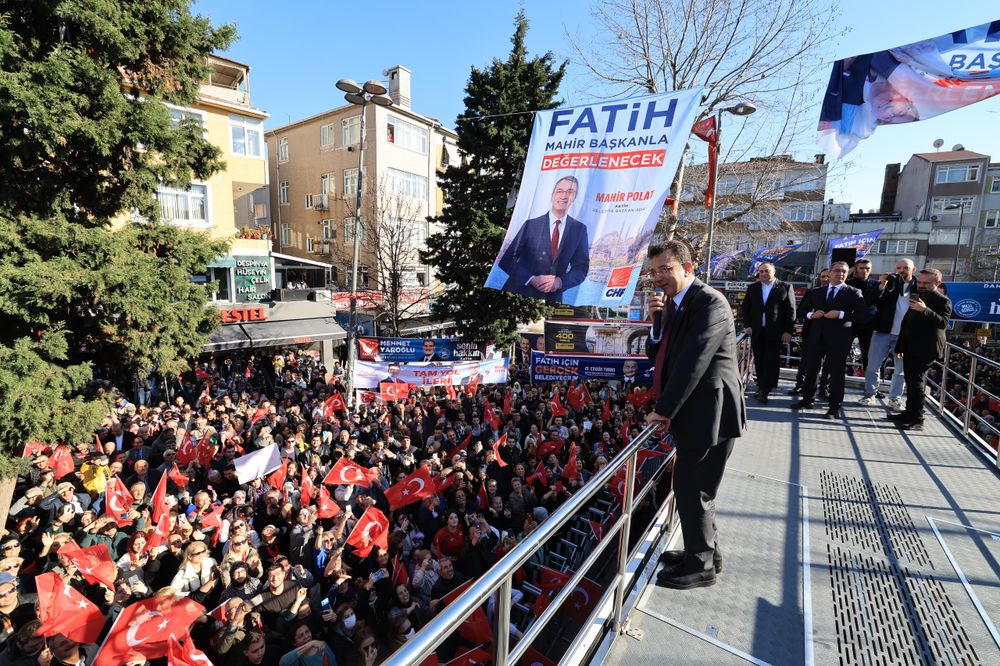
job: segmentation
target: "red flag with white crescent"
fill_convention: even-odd
[[[164,544],[169,536],[171,530],[170,521],[170,514],[168,512],[163,514],[157,522],[155,528],[150,534],[145,546],[143,552],[149,552],[159,546]]]
[[[320,489],[317,504],[317,514],[319,518],[331,518],[336,516],[340,511],[339,505],[333,500],[325,486],[321,486]]]
[[[323,413],[326,419],[331,419],[336,411],[347,411],[347,405],[343,396],[338,392],[334,392],[323,404]]]
[[[286,458],[282,463],[281,467],[267,477],[267,482],[275,489],[280,491],[283,487],[287,476],[288,461]]]
[[[196,448],[196,455],[198,463],[205,468],[210,467],[216,453],[217,447],[211,443],[209,436],[206,433],[199,442]]]
[[[385,402],[406,399],[411,388],[408,383],[400,382],[380,382],[380,398]]]
[[[189,481],[189,478],[181,473],[177,464],[175,462],[168,471],[168,478],[176,484],[178,488],[183,489]]]
[[[443,494],[444,492],[456,482],[459,475],[457,474],[453,474],[446,477],[437,477],[434,482],[435,484],[435,493],[439,495]]]
[[[506,446],[507,434],[505,433],[492,444],[492,449],[496,462],[500,468],[508,466],[508,463],[503,460],[500,454],[500,446]]]
[[[128,511],[135,501],[124,482],[119,477],[115,476],[108,480],[106,486],[105,509],[106,515],[112,518],[119,527],[130,526],[133,522],[128,516]]]
[[[25,443],[22,455],[22,457],[30,457],[44,453],[46,447],[44,444],[35,440],[32,440]]]
[[[114,584],[117,574],[117,568],[106,545],[102,543],[82,548],[71,538],[59,548],[58,554],[71,560],[77,567],[81,575],[89,582],[93,584],[99,583],[114,590]]]
[[[448,384],[446,387],[446,392],[450,400],[457,400],[457,394],[452,384]]]
[[[610,406],[610,401],[608,398],[604,403],[602,410],[602,421],[606,423],[610,421],[612,414]]]
[[[580,478],[580,473],[577,460],[577,445],[571,444],[567,463],[563,469],[562,474],[565,478],[572,480]]]
[[[505,393],[503,402],[502,413],[506,416],[511,414],[512,408],[512,404],[513,392],[508,389]]]
[[[92,666],[120,666],[139,654],[149,660],[168,656],[168,641],[170,636],[188,636],[190,628],[205,610],[203,606],[188,598],[165,594],[151,597],[128,606],[120,613],[94,661]]]
[[[73,473],[75,466],[72,458],[72,454],[67,446],[61,444],[56,446],[52,453],[48,458],[47,465],[53,469],[55,474],[55,478],[59,479],[68,474]]]
[[[303,467],[300,485],[300,502],[302,506],[309,506],[312,501],[312,497],[315,490],[314,484],[306,469]]]
[[[562,404],[558,391],[556,391],[550,403],[550,408],[553,416],[558,417],[564,417],[568,414],[568,410]]]
[[[193,640],[189,634],[182,644],[172,633],[168,639],[168,649],[167,658],[169,666],[199,666],[203,665],[212,666],[211,662],[207,656],[200,650],[194,646]]]
[[[384,514],[374,506],[370,506],[365,512],[355,526],[347,540],[347,544],[353,546],[358,557],[366,557],[376,545],[383,550],[388,550],[388,543],[387,539],[389,524]]]
[[[472,433],[471,428],[470,430],[460,443],[448,451],[447,455],[449,459],[461,451],[466,449],[472,438]]]
[[[422,464],[412,473],[385,491],[385,496],[389,503],[390,510],[394,510],[412,503],[420,501],[435,494],[435,488],[429,470]]]
[[[167,493],[167,475],[162,474],[159,479],[151,500],[151,504],[153,511],[152,518],[154,522],[158,522],[161,516],[170,512],[165,500]]]
[[[197,446],[189,432],[186,431],[180,445],[177,450],[176,459],[181,465],[186,465],[197,458]]]
[[[98,607],[77,590],[66,584],[58,574],[50,572],[39,575],[34,578],[38,597],[36,611],[41,624],[37,632],[43,636],[50,637],[56,634],[61,634],[74,641],[87,644],[96,642],[105,624],[105,617]]]
[[[373,481],[378,479],[379,472],[363,467],[355,463],[343,455],[331,469],[323,480],[323,484],[338,485],[359,485],[365,487],[369,487]]]

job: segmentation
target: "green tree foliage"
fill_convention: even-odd
[[[507,199],[519,180],[519,170],[525,158],[532,128],[532,111],[554,108],[559,85],[565,73],[566,63],[556,66],[552,53],[529,59],[525,45],[528,23],[522,10],[517,16],[510,54],[504,62],[496,58],[486,70],[473,67],[466,89],[465,113],[457,119],[458,148],[467,159],[467,164],[451,165],[439,181],[444,191],[446,207],[437,221],[444,230],[429,237],[423,260],[437,269],[438,278],[447,288],[435,302],[434,317],[443,320],[454,319],[463,335],[479,338],[494,338],[500,343],[511,341],[517,324],[537,320],[545,311],[545,302],[483,287],[510,221]]]
[[[224,163],[197,123],[173,123],[166,102],[187,107],[196,101],[199,83],[208,77],[207,55],[228,45],[236,35],[232,26],[213,27],[207,19],[192,15],[188,0],[36,0],[4,4],[0,16],[0,445],[16,453],[23,441],[85,440],[99,423],[101,404],[87,387],[95,365],[109,367],[115,380],[124,385],[135,374],[154,368],[170,374],[184,370],[216,323],[217,313],[205,307],[207,294],[189,278],[226,250],[226,242],[212,241],[205,235],[159,224],[154,192],[159,183],[182,187],[216,172]]]

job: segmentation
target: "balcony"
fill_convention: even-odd
[[[820,233],[826,235],[850,235],[882,229],[884,234],[929,234],[933,227],[933,223],[929,220],[896,220],[892,218],[883,218],[870,220],[824,222],[821,226]]]

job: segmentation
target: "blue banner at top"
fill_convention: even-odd
[[[952,302],[953,310],[952,319],[959,321],[966,321],[995,324],[1000,322],[1000,282],[951,282],[943,284],[943,289]]]
[[[836,249],[851,248],[856,250],[855,260],[860,259],[869,253],[877,240],[884,229],[878,229],[871,231],[840,238],[832,239],[829,242],[830,253],[832,258],[832,251]]]
[[[803,246],[800,242],[799,244],[766,248],[757,251],[752,259],[748,276],[755,276],[757,272],[759,265],[763,263],[774,263],[782,259]]]

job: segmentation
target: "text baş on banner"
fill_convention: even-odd
[[[884,229],[879,229],[867,232],[830,240],[829,245],[831,260],[832,262],[832,251],[836,249],[852,248],[856,250],[855,260],[860,259],[869,253]]]
[[[536,113],[523,175],[508,231],[485,286],[558,303],[611,307],[630,303],[651,236],[668,193],[693,124],[701,111],[701,88]]]
[[[819,146],[834,159],[844,156],[872,134],[878,125],[899,124],[924,120],[1000,94],[1000,20],[890,49],[835,61],[821,110],[817,139]]]
[[[531,383],[574,380],[573,379],[629,381],[639,385],[647,386],[652,384],[653,362],[643,357],[602,357],[575,355],[549,354],[531,351]]]
[[[1000,282],[949,282],[944,285],[948,296],[951,300],[953,309],[952,319],[959,321],[967,321],[994,324],[1000,323]]]

